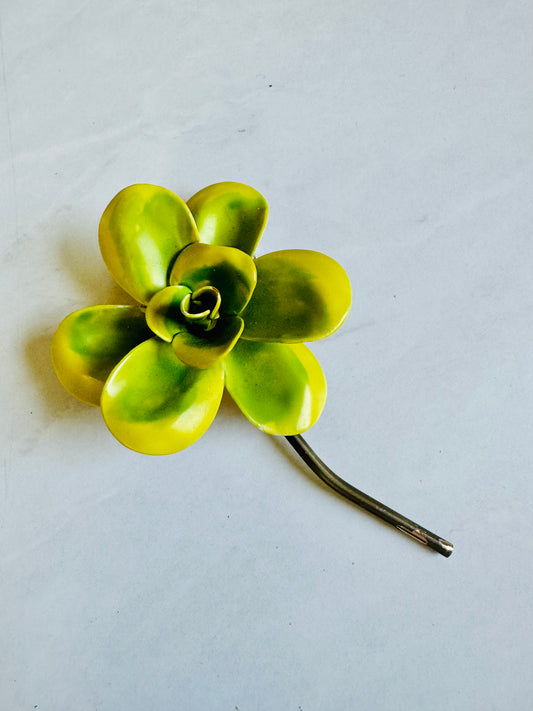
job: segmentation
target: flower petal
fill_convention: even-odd
[[[120,360],[132,349],[152,335],[146,324],[145,315],[139,307],[127,306],[102,305],[87,308],[74,312],[65,318],[59,326],[52,340],[51,351],[53,366],[62,385],[73,395],[84,402],[94,405],[99,405],[102,388],[110,373]]]
[[[256,285],[257,277],[255,265],[251,257],[240,250],[230,247],[198,243],[189,246],[180,253],[175,263],[170,276],[170,283],[185,285],[192,291],[207,286],[212,286],[218,289],[222,298],[220,309],[221,313],[228,314],[237,314],[246,306]]]
[[[278,343],[257,343],[241,339],[225,359],[226,385],[231,395],[245,416],[255,425],[268,434],[284,435],[297,434],[309,429],[316,421],[320,415],[326,400],[326,382],[319,363],[309,349],[303,345],[290,345]]]
[[[223,392],[224,378],[222,366],[218,364],[206,370],[192,368],[177,360],[171,345],[153,337],[132,351],[115,368],[106,383],[102,394],[101,405],[105,422],[114,436],[124,445],[136,451],[146,454],[169,454],[183,449],[195,442],[207,429],[216,415]]]
[[[102,256],[110,272],[119,285],[141,303],[147,303],[153,294],[166,286],[169,268],[175,256],[183,247],[198,240],[198,231],[187,205],[177,196],[167,189],[152,185],[138,184],[127,187],[116,195],[104,211],[99,228],[99,239]]]
[[[188,204],[198,227],[201,242],[208,244],[215,244],[233,247],[240,249],[252,256],[256,248],[267,221],[268,211],[268,204],[262,195],[250,186],[235,182],[221,182],[204,188],[189,199]]]
[[[231,351],[238,340],[244,327],[244,321],[238,316],[219,318],[213,330],[195,333],[186,329],[179,332],[172,341],[172,346],[177,357],[185,363],[198,368],[207,368]]]
[[[171,342],[175,334],[184,328],[184,318],[180,311],[180,305],[183,299],[186,295],[191,293],[191,290],[184,286],[169,286],[159,291],[153,296],[148,305],[146,311],[146,320],[149,327],[154,333],[167,342]]]
[[[347,317],[351,304],[351,289],[349,279],[341,266],[328,256],[315,251],[294,249],[278,251],[262,256],[255,260],[258,276],[258,284],[250,301],[242,316],[245,321],[243,339],[292,343],[316,340],[326,337],[338,329]]]

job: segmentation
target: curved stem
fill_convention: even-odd
[[[311,469],[321,480],[342,496],[374,515],[392,525],[399,530],[444,556],[449,557],[453,551],[453,545],[435,534],[431,532],[361,491],[345,481],[333,472],[316,454],[301,435],[286,436],[287,440],[295,450]]]

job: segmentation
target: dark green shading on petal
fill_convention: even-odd
[[[277,343],[257,343],[241,339],[224,360],[226,375],[226,387],[245,416],[255,425],[268,434],[285,435],[298,434],[308,429],[316,422],[325,404],[326,392],[326,382],[319,363],[309,349],[302,344],[292,345]]]
[[[113,435],[124,445],[136,451],[147,454],[169,454],[185,448],[198,439],[207,429],[216,415],[222,395],[224,380],[223,370],[220,363],[208,369],[200,370],[184,364],[176,358],[171,345],[153,337],[136,348],[118,364],[106,382],[101,400],[102,412],[106,423]]]
[[[230,352],[238,340],[244,327],[244,321],[237,316],[219,318],[214,328],[210,331],[194,330],[189,325],[189,330],[182,330],[173,339],[172,346],[178,358],[184,362],[197,368],[205,368],[209,367]]]
[[[235,182],[222,182],[204,188],[189,199],[188,204],[197,224],[201,242],[208,244],[214,244],[233,247],[237,248],[253,256],[267,221],[268,211],[268,204],[262,195],[250,186]]]
[[[170,343],[173,339],[174,335],[184,328],[184,317],[180,310],[180,305],[184,297],[191,294],[191,290],[184,286],[171,286],[158,291],[152,298],[148,304],[146,311],[146,320],[148,325],[155,335]]]
[[[188,244],[198,241],[197,229],[191,214],[183,200],[167,189],[153,185],[140,184],[127,187],[116,195],[103,213],[99,228],[99,241],[103,259],[116,282],[141,303],[147,303],[153,294],[167,285],[169,267],[177,253]]]
[[[264,255],[255,260],[258,278],[257,286],[248,305],[242,314],[245,321],[244,339],[252,340],[296,343],[324,338],[338,329],[347,317],[351,304],[351,289],[349,280],[343,268],[334,260],[319,252],[295,249],[279,251]]]
[[[62,321],[53,338],[51,348],[52,361],[59,380],[68,391],[82,401],[94,405],[99,405],[102,388],[111,371],[127,353],[152,335],[146,324],[145,315],[139,307],[127,306],[102,305],[86,308],[72,313]]]
[[[255,287],[257,278],[255,265],[250,256],[235,248],[213,245],[207,245],[199,243],[189,246],[180,253],[172,269],[170,277],[170,283],[184,285],[193,291],[206,286],[214,287],[220,292],[221,300],[220,312],[226,314],[238,314],[248,302]]]

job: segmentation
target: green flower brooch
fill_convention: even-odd
[[[264,433],[285,436],[311,469],[336,491],[446,556],[451,554],[451,545],[343,481],[321,462],[300,435],[317,421],[326,400],[326,383],[320,365],[304,342],[325,338],[337,330],[346,319],[352,302],[349,279],[339,263],[319,252],[299,249],[281,250],[253,259],[269,210],[264,197],[253,188],[236,182],[221,182],[200,190],[186,203],[166,188],[145,184],[131,185],[117,194],[104,211],[98,231],[102,256],[114,280],[140,305],[99,305],[76,311],[62,321],[52,340],[52,361],[59,380],[72,395],[89,404],[100,405],[108,429],[122,444],[140,453],[155,455],[175,453],[191,445],[208,429],[218,410],[225,386],[246,417]]]

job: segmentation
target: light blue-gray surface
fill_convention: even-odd
[[[0,147],[2,284],[2,472],[0,480],[0,710],[14,711],[529,711],[533,702],[533,644],[532,243],[533,94],[530,2],[412,0],[228,2],[2,0],[1,23]],[[49,338],[66,313],[87,305],[122,301],[97,252],[97,222],[116,191],[133,182],[156,182],[186,197],[220,179],[247,182],[263,192],[272,207],[260,254],[287,247],[323,250],[343,264],[353,282],[354,308],[342,331],[313,347],[328,377],[329,397],[323,416],[306,438],[331,467],[351,482],[455,543],[455,552],[447,561],[347,504],[314,482],[286,445],[255,430],[227,399],[206,437],[183,453],[157,459],[122,449],[107,431],[98,410],[80,404],[62,390],[50,368]]]

